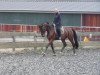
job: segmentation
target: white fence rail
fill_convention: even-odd
[[[34,48],[39,47],[45,47],[48,42],[46,38],[45,37],[41,37],[41,35],[39,34],[37,34],[33,32],[0,32],[0,40],[1,38],[0,44],[0,48],[13,48],[14,51],[16,47],[17,48],[21,48],[34,47],[32,48],[36,47]],[[84,36],[86,36],[90,34],[91,33],[85,32],[87,33],[83,33],[77,32],[78,36],[86,35]],[[58,45],[58,47],[63,45],[62,44],[61,42],[58,42],[54,45],[57,47]],[[94,32],[93,31],[93,35],[100,35],[100,33]],[[80,44],[84,45],[82,44],[86,45],[86,43],[85,44],[83,43]],[[100,44],[95,45],[97,46],[100,45]],[[90,45],[88,42],[87,44]],[[94,43],[93,45],[95,46]]]

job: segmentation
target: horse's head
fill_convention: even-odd
[[[42,36],[43,38],[45,35],[46,30],[47,32],[47,25],[49,24],[45,23],[42,23],[44,24],[39,25],[39,29]]]

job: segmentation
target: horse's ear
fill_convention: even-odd
[[[43,25],[41,24],[37,26],[41,27]]]
[[[41,29],[41,25],[38,25],[38,28]]]
[[[40,27],[40,25],[37,26]]]

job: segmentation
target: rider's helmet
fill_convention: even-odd
[[[54,11],[55,13],[59,13],[59,11],[56,7]]]

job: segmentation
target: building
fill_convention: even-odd
[[[91,26],[96,27],[94,26],[100,27],[100,4],[99,0],[87,0],[89,1],[85,0],[61,0],[63,1],[59,0],[0,0],[0,24],[6,24],[7,26],[3,27],[3,29],[7,30],[7,28],[9,32],[9,29],[15,29],[16,27],[19,31],[20,29],[20,27],[18,26],[15,27],[11,26],[11,28],[9,27],[8,26],[7,24],[11,24],[15,25],[17,24],[21,25],[19,24],[30,25],[37,25],[45,22],[49,22],[51,23],[53,22],[54,14],[55,7],[56,8],[60,11],[62,19],[62,25],[65,26]],[[30,27],[28,27],[29,29],[30,31]]]

